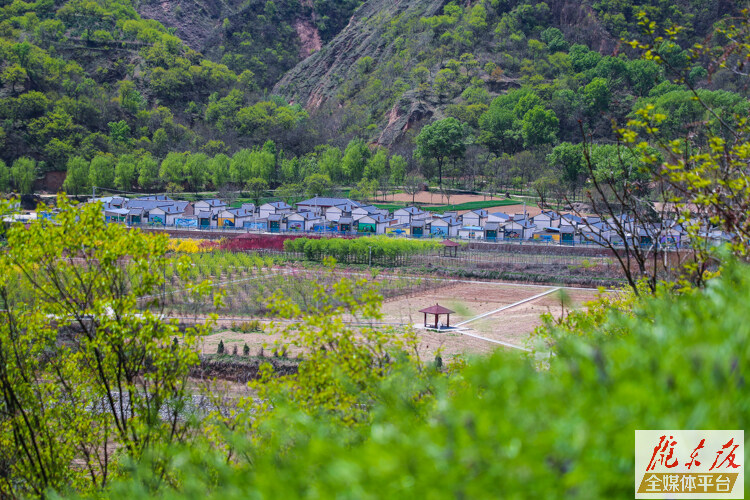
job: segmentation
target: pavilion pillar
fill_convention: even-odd
[[[450,313],[448,313],[447,316],[447,328],[450,328]]]
[[[424,313],[424,327],[427,327],[427,321],[426,319],[427,313]]]
[[[439,315],[437,314],[435,314],[435,328],[437,331],[438,327],[438,319]]]

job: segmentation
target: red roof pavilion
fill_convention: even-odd
[[[439,316],[444,314],[447,315],[447,322],[446,326],[450,328],[450,314],[455,312],[442,306],[436,303],[435,305],[426,308],[418,311],[424,313],[424,326],[427,327],[427,315],[430,314],[435,316],[434,328],[438,330],[438,320]]]
[[[448,239],[445,239],[439,243],[444,247],[444,255],[450,256],[457,257],[457,249],[461,246],[458,242],[452,241]]]

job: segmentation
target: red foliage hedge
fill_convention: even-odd
[[[290,239],[303,238],[320,238],[320,236],[314,235],[272,235],[250,234],[244,234],[233,238],[225,240],[219,245],[219,249],[231,251],[241,251],[267,249],[284,251],[284,241]]]

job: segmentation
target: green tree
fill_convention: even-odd
[[[247,178],[251,177],[252,151],[248,149],[241,149],[235,153],[232,157],[229,168],[229,174],[231,182],[237,185],[243,185]]]
[[[7,66],[0,75],[0,80],[7,83],[11,84],[11,91],[14,95],[16,92],[16,85],[25,82],[28,78],[26,70],[17,64],[13,64]]]
[[[583,147],[579,144],[572,144],[567,142],[563,142],[555,147],[547,157],[547,163],[550,168],[562,171],[562,180],[570,187],[574,189],[582,183],[586,176],[587,170],[584,164]]]
[[[388,158],[386,150],[380,147],[375,154],[371,156],[366,165],[363,177],[367,179],[379,179],[388,173]]]
[[[126,144],[130,141],[131,131],[127,121],[121,120],[117,122],[109,122],[108,125],[110,132],[110,136],[113,142],[121,144]]]
[[[146,154],[139,159],[137,168],[138,172],[138,185],[143,189],[149,189],[153,188],[159,179],[159,164],[150,154]]]
[[[249,192],[251,198],[254,202],[256,206],[260,206],[260,202],[263,196],[268,189],[268,183],[263,179],[256,177],[248,179],[245,185],[245,190]]]
[[[15,160],[11,168],[11,176],[16,188],[20,194],[31,194],[33,189],[33,185],[37,175],[37,165],[35,160],[27,157],[22,157]]]
[[[661,74],[661,70],[658,64],[651,60],[637,59],[633,59],[627,63],[627,74],[630,85],[639,96],[646,96],[650,90],[654,87]]]
[[[186,153],[181,153],[171,152],[162,160],[159,171],[159,178],[165,183],[172,183],[177,185],[181,185],[185,182],[186,176],[185,167],[186,157]]]
[[[530,147],[545,144],[555,143],[559,127],[559,120],[553,111],[544,109],[544,107],[537,105],[526,113],[523,118],[522,131],[525,146]]]
[[[608,108],[610,99],[610,89],[607,81],[603,78],[597,77],[584,87],[583,92],[583,100],[589,112],[594,113],[598,113],[604,111]]]
[[[145,101],[133,82],[128,80],[124,80],[119,83],[119,101],[121,106],[125,109],[134,114],[141,110],[145,107]]]
[[[7,166],[4,161],[0,160],[0,193],[6,193],[10,190],[11,170]]]
[[[540,38],[547,46],[550,53],[554,53],[560,51],[567,51],[570,45],[565,40],[563,33],[558,28],[550,27],[541,32]]]
[[[390,157],[389,161],[391,174],[391,182],[396,186],[401,186],[404,182],[406,174],[407,167],[407,163],[406,159],[402,155],[395,154]]]
[[[291,205],[295,202],[301,200],[304,194],[304,189],[302,185],[297,183],[291,183],[289,184],[284,184],[275,190],[275,195],[277,196],[287,203]]]
[[[328,195],[331,188],[331,179],[326,175],[317,173],[307,176],[304,180],[304,189],[306,194],[311,197],[316,196],[324,196]]]
[[[89,168],[89,185],[101,188],[110,188],[114,187],[115,171],[115,163],[114,158],[110,155],[99,154],[91,160]]]
[[[207,155],[203,153],[189,154],[184,164],[185,176],[188,186],[191,191],[197,191],[203,188],[209,173],[209,159]]]
[[[129,154],[120,156],[115,167],[115,177],[114,181],[115,187],[120,190],[127,191],[131,190],[136,180],[137,166],[136,158],[132,155]]]
[[[364,140],[360,139],[352,139],[346,147],[342,161],[342,167],[345,177],[351,182],[358,182],[363,176],[367,162],[371,154]]]
[[[437,121],[424,127],[420,132],[416,139],[417,146],[415,154],[425,160],[433,159],[437,162],[439,177],[439,186],[442,186],[442,176],[444,160],[447,158],[455,159],[461,157],[465,154],[466,147],[465,138],[466,133],[464,125],[453,117]]]
[[[318,157],[318,165],[320,172],[329,176],[333,182],[339,183],[344,181],[344,172],[342,162],[342,154],[339,148],[335,147],[327,147]]]
[[[230,161],[229,157],[224,154],[218,154],[210,161],[209,166],[210,176],[213,186],[217,189],[226,184],[230,181],[229,169]]]
[[[69,159],[67,163],[67,172],[63,187],[68,194],[76,195],[81,194],[87,191],[89,184],[89,172],[90,162],[85,159],[85,158],[78,156]]]

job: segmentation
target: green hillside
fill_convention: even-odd
[[[645,11],[658,26],[685,25],[676,42],[685,46],[710,34],[715,22],[735,7],[725,2],[596,2],[488,0],[465,5],[427,0],[341,2],[332,0],[307,3],[293,0],[230,2],[171,0],[165,2],[17,0],[0,2],[0,144],[0,190],[32,191],[34,181],[53,171],[68,171],[67,192],[88,192],[91,186],[141,191],[218,189],[244,186],[249,179],[259,178],[270,188],[283,185],[291,192],[326,192],[339,185],[358,185],[359,194],[403,184],[406,172],[472,189],[528,186],[541,179],[564,178],[573,191],[585,180],[580,170],[580,154],[571,153],[585,133],[602,146],[602,164],[613,155],[606,145],[616,140],[611,123],[625,123],[634,110],[648,102],[688,120],[700,121],[705,115],[684,88],[664,82],[662,66],[638,58],[620,39],[639,36],[638,12]],[[727,111],[745,107],[744,90],[729,71],[719,71],[707,82],[707,63],[689,62],[689,83],[705,88],[708,98]],[[448,118],[456,139],[453,151],[439,152],[416,141],[425,125]],[[675,43],[664,48],[677,63],[688,61],[683,50]]]

